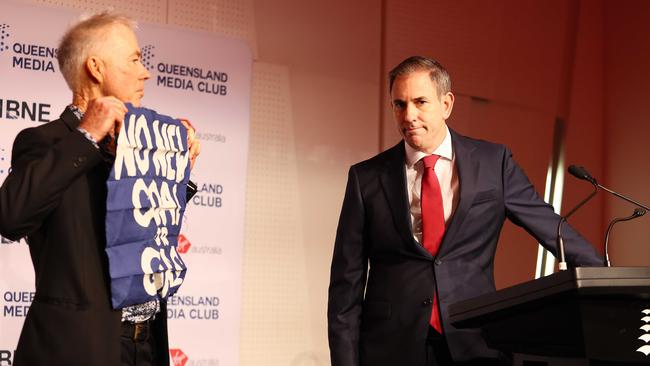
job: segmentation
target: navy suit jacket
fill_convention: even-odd
[[[560,218],[538,195],[529,180],[513,159],[510,150],[502,145],[468,138],[451,131],[456,167],[459,178],[459,203],[449,222],[438,253],[434,258],[414,239],[411,227],[405,172],[405,150],[403,141],[379,155],[351,167],[338,227],[332,262],[328,309],[329,341],[332,366],[380,365],[426,365],[426,345],[433,293],[437,293],[445,336],[454,360],[463,361],[478,358],[496,358],[499,353],[488,348],[478,329],[457,329],[449,323],[448,305],[495,290],[493,271],[494,257],[501,228],[506,218],[522,227],[548,249],[555,253],[556,228]],[[568,225],[564,229],[567,261],[573,265],[597,266],[603,264],[592,246]]]

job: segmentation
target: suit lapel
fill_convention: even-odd
[[[445,236],[441,245],[440,252],[444,253],[454,241],[454,238],[462,226],[476,194],[478,173],[480,166],[478,160],[473,157],[475,147],[473,143],[450,129],[455,156],[455,162],[459,180],[459,200],[458,205],[447,227]]]
[[[405,153],[404,142],[400,141],[397,145],[387,151],[388,155],[382,172],[380,174],[380,180],[384,193],[389,204],[392,216],[398,231],[406,243],[420,254],[431,258],[431,254],[418,243],[413,237],[408,199],[408,191],[406,186],[405,163]]]

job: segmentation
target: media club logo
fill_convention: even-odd
[[[176,366],[185,366],[189,359],[184,353],[181,349],[170,349],[169,351],[171,356],[173,365]]]
[[[10,59],[12,68],[40,72],[56,73],[56,69],[58,49],[54,47],[37,43],[33,43],[29,41],[24,42],[19,39],[12,42],[8,41],[12,34],[9,31],[11,26],[5,22],[0,25],[0,53],[7,51],[13,54]]]
[[[228,93],[228,86],[229,76],[227,72],[210,69],[206,69],[198,66],[174,63],[169,63],[164,60],[156,60],[155,46],[151,44],[146,44],[141,49],[141,61],[147,70],[151,72],[152,78],[156,80],[156,86],[158,86],[186,91],[197,92],[205,94],[210,94],[214,96],[226,96]]]
[[[182,234],[181,233],[178,237],[178,244],[177,249],[178,253],[183,254],[187,253],[190,249],[191,245],[190,241]]]
[[[142,54],[142,58],[141,59],[142,63],[148,71],[153,71],[155,67],[155,63],[154,60],[155,56],[154,52],[155,46],[151,45],[145,45],[141,50]]]
[[[9,49],[8,43],[8,39],[10,36],[9,30],[10,26],[7,24],[0,24],[0,53]]]

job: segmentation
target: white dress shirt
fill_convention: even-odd
[[[445,126],[446,132],[446,136],[440,145],[431,155],[440,155],[434,169],[435,173],[439,181],[442,195],[445,223],[447,224],[457,206],[459,195],[459,182],[457,172],[455,166],[455,156],[453,151],[451,135],[448,128]],[[411,222],[413,235],[416,240],[421,243],[422,234],[421,195],[421,189],[423,170],[423,163],[421,159],[429,154],[414,149],[404,141],[406,153],[406,159],[405,164],[406,176]]]

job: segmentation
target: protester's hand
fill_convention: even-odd
[[[190,155],[190,169],[193,169],[196,159],[200,153],[201,149],[200,141],[196,137],[195,130],[189,121],[185,119],[181,119],[181,123],[185,126],[188,132],[188,136],[187,138],[188,144],[188,148]]]
[[[97,98],[89,101],[87,108],[79,126],[89,133],[98,143],[108,135],[114,139],[116,135],[121,129],[127,109],[123,102],[114,97],[110,96]]]

